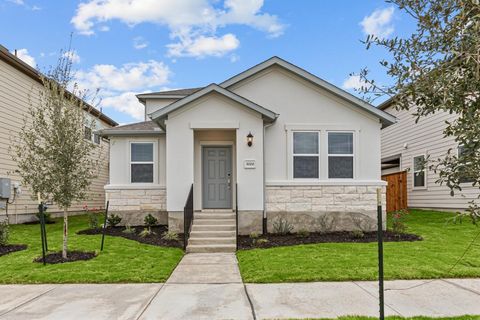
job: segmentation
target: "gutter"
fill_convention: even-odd
[[[262,234],[266,234],[268,230],[267,231],[267,226],[266,205],[266,172],[265,167],[266,169],[265,153],[266,155],[265,148],[265,133],[267,128],[272,126],[275,122],[270,122],[272,123],[264,124],[263,129],[263,138],[262,136],[263,144],[263,206],[262,227]],[[277,115],[276,119],[277,117],[278,119],[278,113]]]

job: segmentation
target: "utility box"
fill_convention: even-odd
[[[11,197],[11,179],[9,178],[0,178],[0,199],[10,199]]]

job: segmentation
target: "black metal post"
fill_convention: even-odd
[[[108,213],[109,205],[109,201],[107,201],[105,212],[104,218],[104,222],[102,232],[101,249],[101,251],[103,251],[104,245],[104,241],[105,235],[107,224]]]
[[[378,251],[378,259],[379,281],[379,305],[380,309],[379,312],[379,319],[384,320],[384,281],[383,248],[383,230],[382,207],[382,195],[381,190],[383,189],[378,188],[377,191],[377,229]]]
[[[46,265],[46,256],[45,258],[46,252],[46,241],[45,226],[44,213],[44,209],[43,202],[41,202],[38,207],[38,208],[40,215],[40,222],[42,249],[42,255],[43,265]]]

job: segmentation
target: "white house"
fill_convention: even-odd
[[[366,222],[376,221],[376,188],[386,186],[381,179],[380,130],[396,122],[394,117],[384,112],[298,67],[277,57],[273,57],[219,84],[211,84],[203,88],[168,91],[137,95],[138,99],[145,105],[148,121],[105,130],[100,133],[110,138],[110,183],[105,186],[106,196],[110,201],[110,209],[123,215],[126,220],[138,222],[148,212],[153,212],[172,230],[183,232],[184,207],[192,185],[195,215],[191,237],[213,237],[215,232],[234,232],[235,212],[238,207],[238,233],[243,234],[275,230],[273,225],[281,216],[294,226],[294,230],[316,230],[328,223],[335,229],[353,229],[358,223],[357,217],[364,217]],[[365,228],[377,228],[373,223],[367,223]]]

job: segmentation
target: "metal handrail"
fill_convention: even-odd
[[[238,185],[236,182],[235,187],[235,195],[236,193],[235,200],[235,208],[236,226],[236,250],[238,250],[239,237],[238,228]]]
[[[184,249],[186,249],[191,230],[191,225],[192,227],[194,217],[193,212],[193,184],[192,184],[185,204],[184,209]]]

